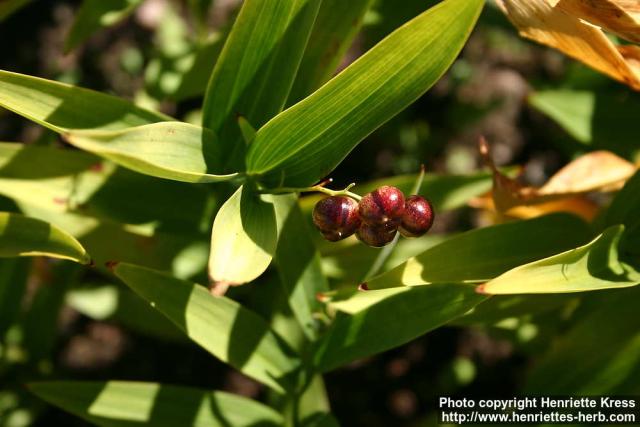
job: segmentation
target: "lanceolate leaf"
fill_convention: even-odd
[[[255,313],[226,297],[213,297],[204,287],[177,279],[157,271],[129,264],[118,264],[114,269],[114,273],[143,298],[149,301],[152,306],[164,314],[193,340],[218,358],[277,391],[282,392],[290,385],[286,376],[298,366],[298,360],[287,352],[285,343],[271,331],[265,321]]]
[[[618,243],[624,230],[623,225],[611,227],[593,241],[586,245],[534,262],[521,266],[509,271],[481,286],[482,292],[489,294],[552,293],[578,292],[612,288],[617,288],[633,286],[640,283],[640,272],[618,259]]]
[[[446,0],[401,27],[342,72],[307,98],[277,116],[259,130],[247,156],[247,171],[253,175],[259,175],[266,186],[303,186],[312,184],[332,170],[362,139],[418,98],[439,79],[460,52],[482,8],[483,0]]]
[[[236,121],[237,114],[245,117],[253,126],[260,127],[282,109],[289,94],[320,4],[320,0],[300,0],[278,1],[246,0],[243,5],[214,69],[206,94],[203,106],[203,124],[218,133],[224,145],[225,161],[229,160],[234,166],[241,167],[245,148]]]
[[[69,51],[75,48],[86,40],[95,32],[105,27],[115,24],[129,15],[143,0],[85,0],[77,13],[72,27],[65,42],[65,51]]]
[[[80,243],[73,237],[57,227],[43,221],[8,212],[0,212],[0,257],[35,256],[42,256],[70,260],[80,263],[87,264],[91,261],[89,256]]]
[[[115,130],[162,121],[169,121],[173,119],[165,115],[140,108],[123,99],[89,90],[57,82],[34,77],[0,70],[0,106],[12,111],[57,132],[62,132],[72,129]]]
[[[602,148],[610,150],[628,157],[639,150],[635,136],[634,120],[637,116],[636,112],[640,109],[640,97],[635,94],[627,93],[621,94],[602,92],[567,90],[546,90],[532,93],[527,100],[535,108],[555,121],[579,142],[597,148]],[[618,126],[610,126],[613,121]]]
[[[524,390],[526,394],[581,395],[638,394],[640,382],[640,318],[637,314],[640,287],[615,291],[594,293],[591,300],[586,300],[590,304],[591,311],[579,318],[564,335],[556,338],[548,352],[541,356],[529,373]]]
[[[77,147],[113,161],[125,167],[148,175],[185,182],[206,183],[230,180],[239,174],[218,175],[211,173],[219,168],[220,144],[212,131],[182,122],[163,122],[114,131],[73,131],[65,134],[67,140]]]
[[[610,225],[621,224],[625,225],[625,232],[623,236],[621,246],[624,250],[632,253],[637,256],[640,255],[640,248],[637,242],[640,241],[640,170],[629,180],[623,188],[616,196],[604,217],[604,221],[606,225]]]
[[[461,284],[436,284],[432,285],[357,292],[352,296],[329,305],[338,311],[332,327],[320,343],[316,353],[315,362],[322,371],[330,370],[359,358],[371,355],[403,344],[462,315],[486,298],[476,293],[473,286]]]
[[[310,236],[308,227],[297,202],[297,197],[290,195],[273,197],[276,215],[279,225],[279,236],[275,259],[281,281],[287,295],[291,309],[300,323],[306,335],[311,339],[317,338],[316,320],[313,313],[321,311],[322,305],[317,299],[316,295],[320,292],[325,292],[329,290],[328,282],[322,272],[319,255]]]
[[[365,15],[373,0],[353,0],[349,1],[337,0],[323,0],[317,17],[288,101],[289,106],[299,101],[314,91],[332,77],[342,58],[360,29]]]
[[[514,267],[558,253],[584,243],[590,235],[587,225],[577,217],[565,214],[553,214],[535,219],[504,224],[470,231],[450,239],[428,250],[393,269],[367,282],[369,289],[375,289],[402,286],[411,286],[429,283],[453,281],[476,282],[483,282],[491,279]]]
[[[99,426],[110,427],[130,427],[139,426],[168,427],[236,427],[275,426],[282,425],[282,417],[272,409],[260,403],[232,394],[218,391],[214,392],[192,388],[173,386],[155,383],[114,381],[102,382],[60,382],[32,382],[28,387],[35,394],[46,401]]]
[[[209,262],[209,274],[212,280],[218,283],[236,285],[250,282],[259,276],[267,269],[276,250],[277,238],[277,228],[273,203],[241,187],[225,202],[218,212],[213,224],[211,242],[211,250]]]

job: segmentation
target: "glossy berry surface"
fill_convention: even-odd
[[[356,237],[362,242],[373,247],[383,247],[392,241],[395,236],[397,231],[397,227],[391,224],[377,225],[373,225],[365,223],[362,223],[356,233]]]
[[[331,196],[320,201],[316,204],[312,215],[314,224],[320,231],[327,240],[336,241],[343,239],[353,234],[360,224],[360,220],[358,210],[358,203],[354,200],[348,197],[342,196]]]
[[[434,219],[433,209],[429,201],[422,197],[417,195],[413,195],[406,199],[405,208],[399,228],[400,233],[406,237],[418,237],[424,235],[432,226]]]
[[[361,220],[366,223],[372,225],[376,225],[393,224],[398,225],[401,221],[405,206],[405,199],[403,194],[398,188],[390,186],[383,186],[365,195],[359,203],[359,212]]]

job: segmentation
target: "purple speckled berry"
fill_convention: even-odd
[[[403,194],[398,188],[390,186],[383,186],[365,195],[359,203],[359,212],[361,220],[369,225],[399,224],[401,220],[405,205],[405,199]]]
[[[433,209],[429,201],[422,197],[417,195],[412,195],[405,201],[405,208],[399,228],[400,233],[406,237],[418,237],[424,235],[432,226],[434,219],[434,214]]]
[[[328,241],[337,241],[345,238],[353,234],[360,224],[360,220],[358,210],[358,203],[354,200],[348,197],[340,196],[331,196],[320,201],[316,204],[312,215],[314,224]]]
[[[397,228],[394,224],[373,225],[365,223],[362,223],[356,233],[356,237],[362,242],[369,246],[376,247],[383,247],[393,240],[397,232]]]

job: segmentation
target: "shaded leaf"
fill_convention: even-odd
[[[591,242],[583,246],[537,261],[510,270],[485,284],[480,286],[479,291],[489,294],[553,293],[578,292],[634,286],[640,283],[640,272],[618,259],[618,243],[624,230],[622,225],[611,227]]]
[[[585,316],[579,319],[563,336],[557,337],[549,351],[540,358],[529,373],[524,390],[526,394],[581,395],[605,395],[613,393],[638,393],[638,373],[637,369],[640,358],[640,318],[637,314],[637,302],[640,295],[640,287],[609,292],[593,293],[593,310]],[[631,390],[618,389],[626,384],[631,385]],[[598,347],[594,349],[594,339]]]
[[[73,237],[57,227],[40,220],[6,212],[0,212],[0,257],[35,256],[44,256],[69,260],[84,264],[90,263],[91,259],[80,243]]]
[[[65,52],[69,52],[87,40],[92,34],[101,29],[113,25],[127,17],[144,0],[84,0],[80,8],[76,14],[73,25],[65,41]]]
[[[27,259],[2,259],[0,262],[0,337],[4,337],[7,330],[16,319],[21,310],[23,298],[26,290],[27,280],[30,265]]]
[[[345,299],[330,303],[330,307],[338,311],[333,324],[325,337],[320,341],[315,357],[315,361],[321,371],[330,370],[359,358],[371,355],[403,344],[460,316],[486,298],[476,293],[473,286],[461,284],[434,284],[432,285],[358,292]]]
[[[193,183],[206,183],[224,181],[234,178],[239,174],[217,175],[209,172],[219,168],[220,145],[215,135],[207,129],[181,122],[162,122],[115,131],[72,131],[64,135],[72,145],[113,161],[137,172],[157,177]]]
[[[553,7],[545,0],[498,0],[497,3],[523,36],[561,51],[565,54],[584,63],[598,71],[635,89],[640,91],[640,66],[638,62],[640,51],[633,46],[616,46],[605,34],[601,29],[582,20],[577,16],[566,12],[559,7]]]
[[[587,225],[575,216],[564,214],[553,214],[530,220],[512,222],[465,232],[433,247],[393,269],[368,281],[367,286],[371,289],[419,285],[438,282],[484,282],[522,264],[550,256],[584,243],[590,237],[590,231]]]
[[[140,108],[123,99],[93,91],[57,82],[20,74],[0,70],[0,106],[19,114],[32,121],[60,133],[73,129],[115,130],[162,121],[169,121],[173,119],[165,115]]]
[[[316,19],[306,48],[287,103],[291,105],[299,101],[314,91],[331,78],[350,45],[360,29],[365,15],[373,0],[354,0],[350,1],[334,0],[323,0]]]
[[[276,250],[277,240],[277,227],[273,203],[241,186],[225,203],[218,212],[213,224],[211,239],[211,249],[209,261],[209,276],[215,282],[228,285],[237,285],[249,282],[261,275],[268,267]]]
[[[38,382],[29,384],[30,391],[46,401],[99,426],[112,427],[122,427],[145,426],[164,427],[189,426],[195,427],[260,426],[277,426],[282,424],[281,416],[263,404],[232,394],[218,391],[214,392],[192,388],[173,386],[156,383],[114,381],[102,382],[82,382],[61,381],[57,382]]]
[[[622,94],[613,94],[606,92],[599,92],[568,90],[547,90],[535,92],[529,95],[528,100],[529,104],[555,121],[579,142],[598,148],[605,148],[628,158],[632,158],[635,152],[639,150],[635,136],[636,128],[634,121],[637,117],[637,112],[640,108],[640,98],[630,93]],[[616,127],[610,124],[616,122]]]
[[[321,269],[320,258],[310,236],[310,231],[297,203],[297,197],[291,195],[274,197],[274,202],[276,217],[279,223],[279,236],[277,248],[275,254],[275,261],[281,281],[287,295],[291,309],[300,323],[306,335],[312,340],[317,338],[318,332],[314,313],[321,311],[322,305],[315,296],[320,292],[325,292],[329,290],[329,285]]]
[[[114,273],[143,298],[149,301],[152,306],[164,314],[194,341],[218,358],[277,391],[284,392],[289,386],[287,375],[297,368],[299,361],[293,356],[288,354],[284,342],[271,331],[265,321],[256,314],[227,297],[213,297],[204,287],[177,279],[157,271],[129,264],[121,264],[114,267]]]
[[[482,8],[483,0],[446,0],[401,27],[314,93],[277,116],[259,130],[248,152],[246,162],[249,175],[260,175],[261,182],[268,186],[282,185],[300,187],[313,184],[333,170],[362,139],[418,98],[440,78],[455,59],[462,48]]]
[[[232,170],[241,167],[245,148],[236,121],[237,114],[245,117],[253,126],[260,127],[268,120],[282,110],[291,88],[320,4],[320,0],[292,0],[284,2],[274,2],[258,0],[245,0],[225,44],[211,76],[203,105],[203,125],[215,131],[224,145],[222,162]]]
[[[640,171],[636,173],[616,196],[604,216],[604,224],[609,226],[619,224],[623,224],[625,228],[622,245],[625,250],[640,256],[640,249],[637,243],[640,239]]]
[[[7,0],[0,2],[0,23],[6,19],[14,13],[30,3],[33,0]]]

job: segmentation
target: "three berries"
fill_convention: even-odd
[[[383,186],[363,196],[359,203],[353,199],[345,196],[332,196],[324,199],[317,203],[313,212],[313,222],[327,240],[336,241],[346,238],[355,233],[358,239],[369,246],[378,247],[384,246],[392,241],[398,230],[404,237],[418,237],[426,233],[433,224],[434,215],[432,207],[428,200],[418,195],[413,195],[405,199],[404,195],[398,188],[390,186]]]

